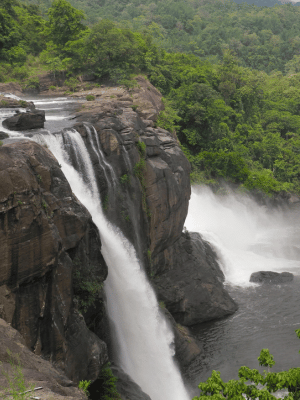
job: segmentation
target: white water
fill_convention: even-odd
[[[80,173],[74,170],[70,163],[68,155],[64,149],[62,138],[58,136],[47,135],[40,139],[46,143],[61,165],[62,169],[70,184],[74,193],[90,212],[100,232],[102,244],[101,250],[109,269],[108,278],[105,283],[108,313],[113,322],[118,346],[119,364],[148,395],[154,400],[187,400],[189,397],[185,389],[179,372],[174,362],[171,344],[173,340],[173,335],[161,313],[155,295],[137,258],[133,247],[124,237],[121,232],[116,229],[107,222],[102,211],[93,167],[81,136],[75,130],[65,133],[73,145],[77,157],[81,157],[83,169]],[[84,173],[90,184],[85,183],[82,178]]]
[[[299,217],[298,213],[288,214],[283,212],[266,210],[266,207],[260,206],[252,200],[244,196],[231,193],[221,196],[214,195],[210,189],[204,186],[193,189],[189,207],[189,212],[185,225],[188,230],[198,232],[213,245],[218,254],[227,282],[235,285],[250,286],[249,280],[251,273],[259,271],[291,272],[295,274],[300,274],[300,238]]]

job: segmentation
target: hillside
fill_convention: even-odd
[[[289,4],[266,7],[231,1],[210,0],[196,1],[192,0],[182,1],[141,0],[137,1],[123,0],[102,1],[98,0],[91,1],[71,0],[70,3],[75,7],[84,11],[87,17],[86,24],[91,25],[102,19],[108,19],[122,24],[135,31],[142,31],[146,30],[153,35],[155,42],[168,51],[190,53],[198,56],[203,59],[209,58],[213,63],[222,58],[224,49],[230,49],[235,52],[244,66],[270,72],[275,69],[285,72],[286,64],[295,56],[299,55],[300,47],[300,27],[299,22],[300,8]],[[39,4],[45,14],[51,3],[50,0],[27,0],[34,4]],[[263,5],[276,5],[274,1],[270,0],[265,3],[255,2]]]
[[[271,194],[283,192],[300,192],[300,79],[300,34],[297,22],[299,8],[288,5],[268,9],[245,5],[239,6],[232,2],[204,2],[201,7],[202,17],[191,11],[191,2],[183,3],[177,2],[155,3],[162,19],[170,10],[183,20],[186,14],[185,28],[174,30],[186,36],[189,26],[188,9],[192,19],[204,27],[199,33],[199,38],[204,37],[200,45],[209,49],[209,54],[200,57],[193,53],[167,52],[163,49],[164,39],[158,40],[159,25],[150,24],[147,30],[137,31],[104,18],[89,28],[84,23],[84,14],[65,0],[55,0],[48,13],[48,21],[40,16],[39,9],[16,0],[12,3],[1,0],[4,7],[1,12],[3,16],[0,81],[21,80],[24,90],[40,91],[43,87],[39,74],[49,70],[57,86],[65,85],[68,89],[66,95],[78,90],[79,82],[88,78],[87,86],[91,88],[105,83],[125,85],[130,90],[138,83],[131,78],[141,73],[148,77],[150,81],[164,96],[165,110],[160,113],[156,124],[177,134],[183,148],[192,165],[192,181],[215,184],[222,179],[249,189],[255,189]],[[235,36],[236,52],[221,43],[218,37],[226,37],[227,33]],[[231,26],[231,21],[241,24],[239,30]],[[251,68],[245,65],[245,59],[256,64]],[[239,32],[243,37],[244,43],[237,41]],[[145,1],[145,14],[150,5]],[[118,2],[107,4],[108,9]],[[263,45],[256,44],[262,39]]]

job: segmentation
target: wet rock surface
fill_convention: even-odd
[[[22,112],[17,113],[13,116],[6,119],[2,123],[4,127],[10,130],[16,131],[25,130],[44,128],[45,116],[45,110],[39,110],[33,109],[35,110],[28,111],[24,113]]]
[[[106,345],[87,328],[83,318],[74,307],[73,300],[72,275],[78,264],[87,268],[92,263],[97,266],[97,273],[104,280],[107,274],[107,267],[100,252],[101,244],[97,229],[94,225],[88,212],[72,193],[71,189],[56,160],[48,150],[32,141],[25,141],[0,146],[0,244],[1,257],[0,270],[0,317],[9,323],[21,333],[28,348],[37,354],[51,361],[63,371],[71,379],[75,381],[83,379],[96,379],[101,367],[107,360]]]
[[[168,270],[153,279],[154,286],[158,296],[159,301],[163,302],[174,318],[177,323],[189,326],[206,321],[220,318],[233,313],[237,310],[237,305],[231,298],[223,286],[224,276],[218,265],[217,257],[210,245],[201,238],[200,234],[196,233],[182,233],[181,238],[170,247],[163,255],[164,259],[160,262],[164,262]]]
[[[253,273],[252,273],[250,277],[250,282],[256,283],[269,284],[278,284],[285,283],[293,281],[294,277],[293,273],[285,272],[280,273],[269,271],[261,271]]]

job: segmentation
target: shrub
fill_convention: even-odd
[[[87,95],[86,98],[87,101],[94,101],[95,100],[95,96],[93,95]]]
[[[75,92],[78,85],[78,81],[77,78],[73,77],[71,77],[63,83],[67,86],[68,86],[71,91]]]
[[[262,374],[257,370],[242,366],[239,370],[238,375],[240,379],[236,380],[232,379],[225,383],[221,378],[219,371],[212,371],[212,375],[206,382],[200,383],[198,387],[201,391],[199,396],[194,397],[193,400],[223,400],[221,399],[234,400],[246,398],[250,400],[261,399],[269,400],[277,398],[271,394],[283,389],[288,389],[289,395],[283,398],[287,400],[300,400],[300,368],[292,368],[287,371],[283,371],[276,373],[269,370],[275,363],[268,349],[263,349],[258,358],[260,366],[268,367],[268,371],[264,371]],[[300,329],[295,331],[300,339]]]
[[[83,266],[78,258],[76,258],[72,261],[75,267],[73,271],[73,282],[74,296],[78,303],[79,311],[85,313],[88,309],[90,307],[94,306],[102,292],[103,286],[102,278],[98,276],[97,271],[98,270],[97,266],[89,265]]]
[[[89,393],[88,389],[91,383],[91,381],[83,380],[84,381],[80,381],[78,385],[78,388],[82,390],[86,396],[87,397],[89,397]]]
[[[133,111],[136,111],[138,107],[138,105],[132,105],[131,107]]]
[[[125,174],[121,176],[120,179],[120,183],[124,185],[129,184],[130,182],[130,176],[127,174]]]
[[[23,372],[22,371],[22,367],[19,356],[18,354],[13,354],[8,348],[7,351],[9,358],[9,363],[11,367],[11,372],[6,372],[2,367],[1,373],[6,379],[8,386],[7,388],[0,388],[6,390],[7,394],[12,396],[14,400],[25,400],[30,398],[32,394],[31,391],[29,393],[28,390],[33,389],[33,386],[27,385],[25,381]],[[1,362],[0,365],[1,367]]]

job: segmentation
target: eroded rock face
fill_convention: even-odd
[[[0,251],[2,256],[0,266],[0,317],[13,325],[22,335],[28,348],[50,360],[64,371],[70,379],[77,381],[83,379],[96,379],[101,366],[107,361],[106,345],[87,328],[82,316],[78,312],[73,304],[72,274],[77,265],[97,265],[97,274],[104,280],[107,274],[107,268],[100,252],[100,238],[88,212],[72,193],[71,189],[56,160],[47,149],[31,141],[24,141],[0,147]]]
[[[182,233],[180,239],[174,243],[172,247],[165,251],[162,255],[164,259],[160,261],[165,263],[167,271],[154,278],[154,284],[159,300],[162,301],[173,316],[177,323],[187,326],[214,319],[220,318],[233,313],[237,310],[237,306],[223,287],[224,276],[218,265],[216,255],[208,243],[202,240],[200,234],[196,233]]]
[[[158,255],[175,242],[180,236],[187,213],[190,190],[190,182],[189,177],[190,165],[180,148],[176,139],[165,129],[148,127],[135,111],[128,107],[122,107],[117,103],[109,103],[105,105],[102,103],[98,110],[94,104],[90,112],[85,112],[78,114],[78,121],[84,121],[74,126],[84,139],[95,169],[104,210],[109,220],[116,224],[134,245],[149,274],[153,274],[164,270],[164,265],[159,263],[160,259]],[[90,134],[94,139],[94,147],[98,141],[108,162],[113,168],[115,178],[107,167],[105,172],[99,165],[99,159],[90,141]],[[87,132],[87,124],[90,132]]]
[[[22,113],[18,113],[11,117],[5,119],[2,123],[4,127],[10,130],[17,131],[44,128],[45,116],[45,110],[31,110],[30,112]]]
[[[279,284],[293,281],[294,277],[293,273],[285,272],[279,273],[271,271],[260,271],[258,272],[252,273],[250,277],[250,282],[256,283],[269,284]]]
[[[31,352],[25,345],[25,341],[19,332],[14,329],[6,322],[0,318],[0,360],[1,364],[0,369],[10,373],[11,368],[10,363],[11,359],[7,351],[11,352],[13,356],[18,355],[19,359],[21,363],[25,381],[28,386],[41,387],[43,388],[34,394],[42,400],[52,399],[61,400],[84,400],[85,396],[77,387],[76,383],[69,380],[61,371],[57,371],[49,362]],[[1,393],[1,388],[8,386],[4,376],[0,372],[0,397],[5,399],[5,395]]]
[[[183,225],[187,214],[190,195],[190,165],[180,148],[176,136],[163,129],[153,127],[140,117],[140,111],[134,112],[130,104],[121,101],[123,94],[115,99],[102,98],[92,102],[77,116],[78,123],[74,126],[84,139],[95,169],[104,210],[109,220],[118,226],[135,247],[149,275],[157,285],[157,293],[177,322],[183,325],[191,325],[205,321],[223,317],[234,312],[238,308],[223,287],[224,277],[217,264],[215,255],[207,244],[196,234],[188,237],[182,234]],[[112,166],[113,175],[106,166],[99,166],[99,156],[95,150],[98,144],[101,148],[106,161]],[[98,329],[103,333],[103,326]]]

